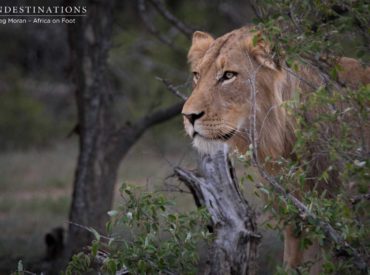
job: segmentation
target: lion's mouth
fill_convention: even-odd
[[[217,140],[226,142],[227,141],[231,138],[233,137],[236,132],[237,131],[233,129],[225,134],[214,136],[216,137],[206,137],[197,132],[194,132],[192,138],[195,139],[197,137],[204,138],[202,139],[208,140],[215,141]]]

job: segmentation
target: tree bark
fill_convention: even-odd
[[[110,145],[108,133],[113,124],[113,116],[109,108],[111,104],[111,91],[107,88],[106,69],[106,62],[111,40],[113,1],[94,0],[96,1],[88,1],[88,15],[82,18],[75,24],[68,27],[69,42],[71,54],[72,75],[76,88],[75,95],[77,104],[80,152],[75,176],[72,203],[70,211],[70,222],[95,227],[98,231],[104,224],[106,213],[109,209],[113,194],[113,188],[116,176],[118,163],[113,163],[112,159],[107,152]],[[71,224],[69,230],[68,247],[72,253],[90,242],[90,234]]]
[[[257,245],[261,237],[257,232],[255,213],[243,196],[233,168],[226,152],[219,151],[214,157],[207,155],[202,156],[199,167],[199,174],[179,167],[175,168],[175,172],[179,179],[185,183],[192,193],[197,206],[203,206],[207,208],[210,214],[215,237],[210,253],[208,270],[205,274],[218,274],[222,275],[231,274],[255,274],[256,268]]]

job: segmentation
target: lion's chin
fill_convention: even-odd
[[[228,147],[229,147],[226,143],[220,140],[215,140],[207,139],[198,135],[194,137],[193,141],[193,145],[201,154],[205,154],[214,155],[219,151],[228,151]]]

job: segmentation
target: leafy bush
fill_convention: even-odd
[[[132,187],[128,186],[121,189],[125,199],[123,203],[118,210],[113,210],[108,213],[111,217],[111,221],[107,225],[107,231],[110,232],[109,237],[103,236],[93,229],[89,229],[95,236],[90,253],[82,253],[75,255],[66,270],[65,274],[82,274],[96,267],[96,261],[103,258],[99,265],[100,271],[112,274],[121,269],[128,269],[131,274],[195,274],[199,257],[197,253],[202,240],[210,240],[211,236],[206,229],[206,224],[209,220],[209,214],[203,209],[186,213],[173,213],[170,209],[173,204],[162,196],[151,193],[143,193],[138,196]]]
[[[282,169],[277,177],[280,184],[295,194],[299,194],[300,199],[318,219],[305,218],[292,203],[286,200],[284,196],[276,194],[272,188],[265,186],[262,191],[267,194],[268,202],[266,209],[273,212],[278,222],[277,226],[280,230],[282,225],[290,224],[294,226],[297,235],[301,236],[301,248],[307,248],[315,241],[326,248],[324,257],[323,274],[346,273],[359,271],[353,264],[352,258],[348,257],[351,253],[328,239],[318,221],[328,222],[340,235],[348,243],[362,254],[365,259],[370,248],[370,217],[369,213],[370,205],[369,201],[360,197],[367,195],[370,176],[370,163],[367,156],[369,152],[361,147],[360,137],[354,137],[353,124],[349,118],[358,117],[360,122],[368,122],[368,112],[362,112],[357,108],[364,103],[361,98],[370,98],[370,85],[355,91],[349,90],[347,95],[339,94],[332,94],[328,97],[328,90],[319,90],[312,94],[305,104],[301,103],[294,109],[300,124],[296,132],[297,140],[294,149],[295,160],[281,159],[276,161]],[[322,149],[320,153],[328,159],[327,165],[316,175],[310,171],[317,155],[311,154],[310,149],[313,144],[320,144]],[[308,109],[321,107],[329,112],[319,114],[312,123],[306,123],[304,116]],[[335,125],[337,136],[326,137],[323,132],[328,127]],[[337,105],[344,102],[351,106],[341,111],[332,111],[329,106]],[[301,271],[307,270],[307,262]]]

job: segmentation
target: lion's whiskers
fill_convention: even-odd
[[[241,131],[236,128],[232,126],[230,126],[227,124],[223,124],[223,126],[233,131],[234,133],[235,131],[235,135],[241,138],[249,143],[250,142],[248,137],[245,137],[246,132]],[[227,134],[228,133],[224,133],[223,135]]]

